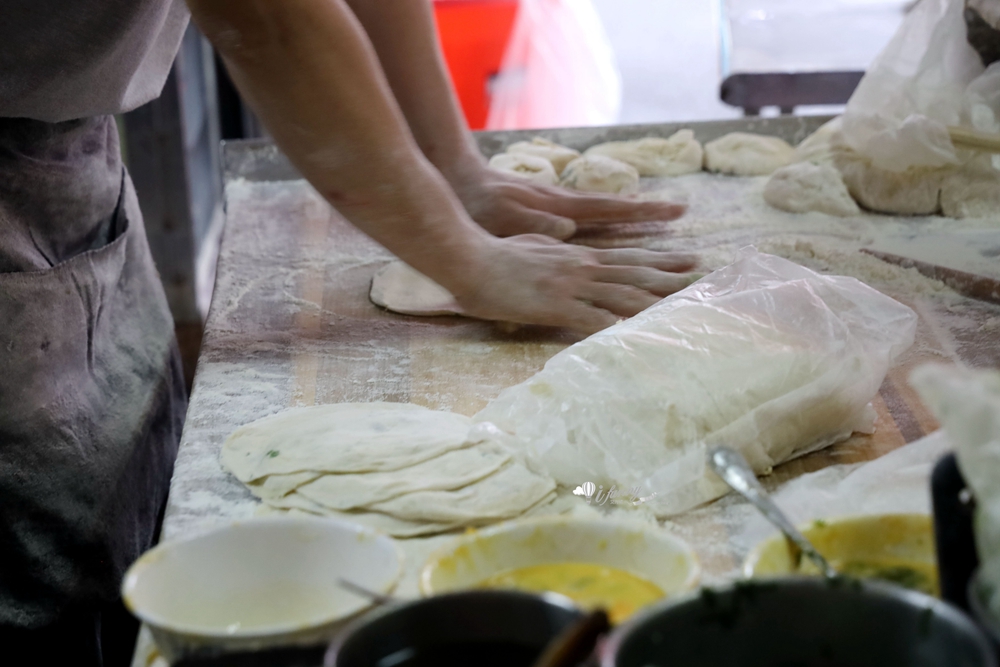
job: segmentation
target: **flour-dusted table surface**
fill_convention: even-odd
[[[529,378],[555,353],[579,339],[566,331],[527,326],[509,334],[492,323],[454,317],[420,318],[386,313],[367,299],[371,276],[390,259],[389,253],[342,220],[295,172],[273,145],[261,141],[226,144],[226,216],[215,290],[163,526],[163,540],[185,538],[255,514],[257,502],[243,485],[221,468],[218,457],[224,438],[238,426],[289,407],[340,402],[403,401],[472,415],[505,388]],[[842,221],[816,214],[796,216],[769,209],[759,197],[764,179],[746,179],[701,174],[645,184],[643,197],[686,197],[691,205],[687,217],[673,223],[638,224],[584,235],[580,242],[600,246],[635,245],[700,251],[710,266],[720,266],[746,242],[829,272],[855,274],[914,307],[921,315],[917,343],[891,372],[874,403],[879,415],[878,430],[873,436],[860,436],[778,467],[766,481],[771,486],[829,465],[871,460],[935,430],[937,425],[905,380],[913,366],[925,360],[963,360],[975,366],[1000,366],[1000,308],[960,298],[942,285],[857,252],[857,248],[872,241],[872,229],[943,228],[940,219],[867,216]],[[708,580],[733,573],[743,555],[728,539],[733,527],[714,519],[711,506],[670,523],[699,551]],[[683,124],[531,132],[482,133],[478,138],[484,153],[492,154],[511,142],[538,134],[580,149],[605,140],[671,134]],[[689,124],[703,142],[734,130],[776,134],[796,143],[813,131],[824,119],[780,118]],[[442,539],[411,543],[403,592],[412,594],[420,556]],[[148,634],[143,633],[135,664],[149,664]],[[972,221],[962,227],[999,225],[998,221]]]

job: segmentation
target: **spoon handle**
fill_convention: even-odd
[[[761,486],[755,474],[743,456],[735,450],[724,446],[718,446],[711,449],[709,453],[710,466],[727,484],[750,502],[797,547],[820,568],[825,577],[836,577],[837,573],[826,560],[796,528]]]
[[[337,582],[340,587],[362,597],[368,598],[372,602],[379,605],[391,604],[399,601],[395,597],[375,591],[360,585],[350,580],[340,577]]]

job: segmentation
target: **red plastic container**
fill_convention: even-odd
[[[442,49],[456,90],[469,126],[473,129],[482,129],[485,125],[490,105],[489,90],[490,79],[500,70],[501,62],[512,31],[518,8],[518,0],[434,0],[434,8]]]

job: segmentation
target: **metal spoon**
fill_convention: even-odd
[[[755,474],[745,459],[739,452],[724,446],[716,446],[709,451],[709,462],[712,469],[733,489],[749,501],[805,555],[817,565],[824,576],[828,578],[838,577],[837,573],[829,563],[816,549],[805,536],[800,533],[781,510],[770,498],[757,479]]]
[[[392,596],[375,591],[344,578],[340,577],[337,582],[340,587],[351,592],[366,598],[379,605],[391,604],[399,601],[399,599]]]

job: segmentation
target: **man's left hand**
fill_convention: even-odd
[[[566,239],[574,235],[579,227],[637,222],[674,220],[685,213],[686,205],[662,201],[643,201],[611,195],[584,193],[561,188],[536,185],[524,179],[501,173],[480,163],[466,166],[465,170],[445,175],[470,216],[481,226],[495,236],[504,237],[526,234],[542,234],[558,239]]]

